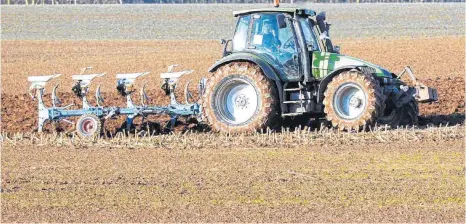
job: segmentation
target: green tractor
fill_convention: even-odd
[[[297,122],[303,125],[312,118],[324,118],[330,122],[333,127],[343,130],[361,130],[377,123],[396,127],[402,125],[415,125],[418,120],[418,102],[431,102],[437,100],[437,91],[418,82],[407,66],[401,75],[396,75],[378,66],[353,57],[340,54],[340,47],[334,46],[329,36],[329,25],[326,21],[325,12],[317,13],[311,9],[289,8],[267,8],[233,12],[238,19],[233,39],[223,41],[223,58],[217,61],[209,70],[212,74],[207,83],[202,102],[204,118],[214,131],[237,133],[242,132],[253,132],[263,129],[290,125]],[[409,83],[401,81],[402,74],[408,74],[410,78]]]

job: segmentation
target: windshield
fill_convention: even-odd
[[[307,19],[305,18],[300,18],[299,20],[306,42],[309,51],[319,51],[319,47],[318,44],[317,39],[314,33],[311,29],[311,27]]]

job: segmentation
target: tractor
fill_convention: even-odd
[[[359,130],[378,124],[396,127],[403,125],[415,125],[418,121],[418,103],[423,103],[437,101],[437,91],[417,81],[410,68],[406,67],[399,76],[377,65],[352,57],[340,54],[340,48],[334,44],[330,38],[329,31],[330,24],[326,22],[326,12],[317,13],[313,10],[302,8],[277,8],[254,9],[232,12],[238,19],[233,39],[223,40],[223,57],[210,67],[211,76],[206,83],[205,92],[202,97],[202,115],[204,120],[214,131],[235,133],[254,132],[261,130],[298,123],[304,124],[313,118],[327,120],[333,127],[346,131]],[[408,81],[402,81],[401,77],[406,74],[410,77]]]
[[[402,125],[415,125],[418,121],[418,103],[434,102],[438,99],[437,91],[419,82],[414,76],[410,68],[406,67],[401,74],[397,75],[381,67],[359,59],[340,54],[340,49],[332,43],[329,34],[329,25],[326,21],[325,12],[317,13],[311,9],[277,8],[255,9],[233,12],[238,19],[233,39],[223,40],[223,57],[208,70],[212,74],[208,79],[202,78],[199,83],[199,100],[194,100],[189,90],[189,81],[185,87],[185,103],[178,103],[175,96],[177,81],[184,75],[190,74],[194,70],[172,71],[176,65],[169,66],[168,71],[160,76],[164,81],[162,88],[170,98],[170,105],[146,105],[147,97],[143,86],[140,93],[141,104],[134,103],[131,96],[135,91],[134,84],[137,78],[149,74],[148,72],[140,73],[117,74],[117,89],[122,96],[126,98],[127,107],[102,106],[103,98],[98,87],[95,95],[97,106],[90,105],[86,97],[92,80],[105,74],[83,74],[91,67],[82,69],[81,74],[72,76],[76,83],[72,91],[83,101],[81,109],[70,109],[71,104],[62,108],[56,92],[58,85],[52,90],[52,107],[46,107],[42,99],[46,83],[61,75],[37,76],[27,77],[31,84],[29,91],[33,99],[38,99],[38,131],[42,131],[44,123],[65,121],[73,124],[67,118],[80,116],[75,125],[78,135],[82,137],[93,137],[99,134],[104,121],[119,116],[126,116],[125,131],[130,132],[134,118],[138,116],[144,117],[157,114],[166,114],[170,116],[170,129],[172,129],[178,117],[194,117],[210,126],[215,132],[242,133],[251,133],[261,130],[287,126],[307,125],[311,119],[324,119],[335,128],[350,131],[357,131],[379,124],[395,127]],[[409,78],[406,82],[401,79],[406,73]]]

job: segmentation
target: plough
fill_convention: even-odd
[[[120,107],[112,106],[108,107],[101,105],[105,102],[101,94],[100,85],[96,88],[95,96],[96,106],[90,104],[87,98],[91,82],[96,78],[104,76],[106,73],[94,74],[83,74],[92,67],[82,69],[80,75],[73,75],[71,79],[75,81],[72,90],[76,96],[82,100],[82,108],[78,109],[69,109],[75,104],[72,104],[60,107],[61,102],[57,94],[58,84],[53,88],[51,96],[52,100],[52,107],[47,107],[44,102],[43,97],[45,91],[45,87],[48,82],[61,76],[61,74],[57,74],[42,76],[29,76],[28,80],[31,84],[29,89],[29,93],[33,99],[38,101],[38,131],[41,132],[46,122],[53,122],[57,123],[63,121],[72,124],[76,129],[77,134],[82,137],[91,137],[100,134],[102,127],[104,121],[119,116],[126,116],[126,130],[129,131],[133,124],[133,120],[138,116],[147,117],[148,115],[165,114],[169,115],[170,119],[170,127],[172,129],[178,117],[182,116],[186,117],[193,116],[200,120],[201,108],[199,103],[195,102],[189,103],[194,100],[189,90],[189,81],[185,87],[185,103],[182,104],[177,101],[175,94],[178,80],[184,75],[190,74],[194,70],[186,70],[177,72],[173,72],[173,68],[178,65],[171,65],[166,73],[162,73],[160,76],[163,80],[162,88],[170,98],[170,102],[167,106],[147,105],[148,97],[145,91],[145,82],[140,90],[140,104],[136,104],[131,97],[136,90],[135,83],[138,78],[148,75],[150,72],[120,74],[116,74],[117,82],[117,90],[122,96],[126,98],[126,107]],[[199,83],[199,92],[201,96],[204,91],[206,79],[202,78]],[[75,123],[67,119],[71,117],[79,117]]]

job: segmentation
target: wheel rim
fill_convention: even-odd
[[[216,109],[218,113],[222,119],[230,124],[236,125],[244,123],[250,120],[255,114],[258,108],[259,101],[258,103],[259,98],[256,90],[250,83],[245,80],[241,79],[232,79],[227,81],[220,85],[217,91],[215,103]]]
[[[363,90],[360,86],[354,83],[346,83],[341,85],[335,93],[333,105],[334,105],[335,111],[338,116],[346,120],[352,120],[356,119],[362,115],[366,108],[367,104],[367,96]]]
[[[97,125],[95,120],[91,118],[84,118],[80,123],[79,129],[82,134],[86,136],[89,136],[95,133]]]

